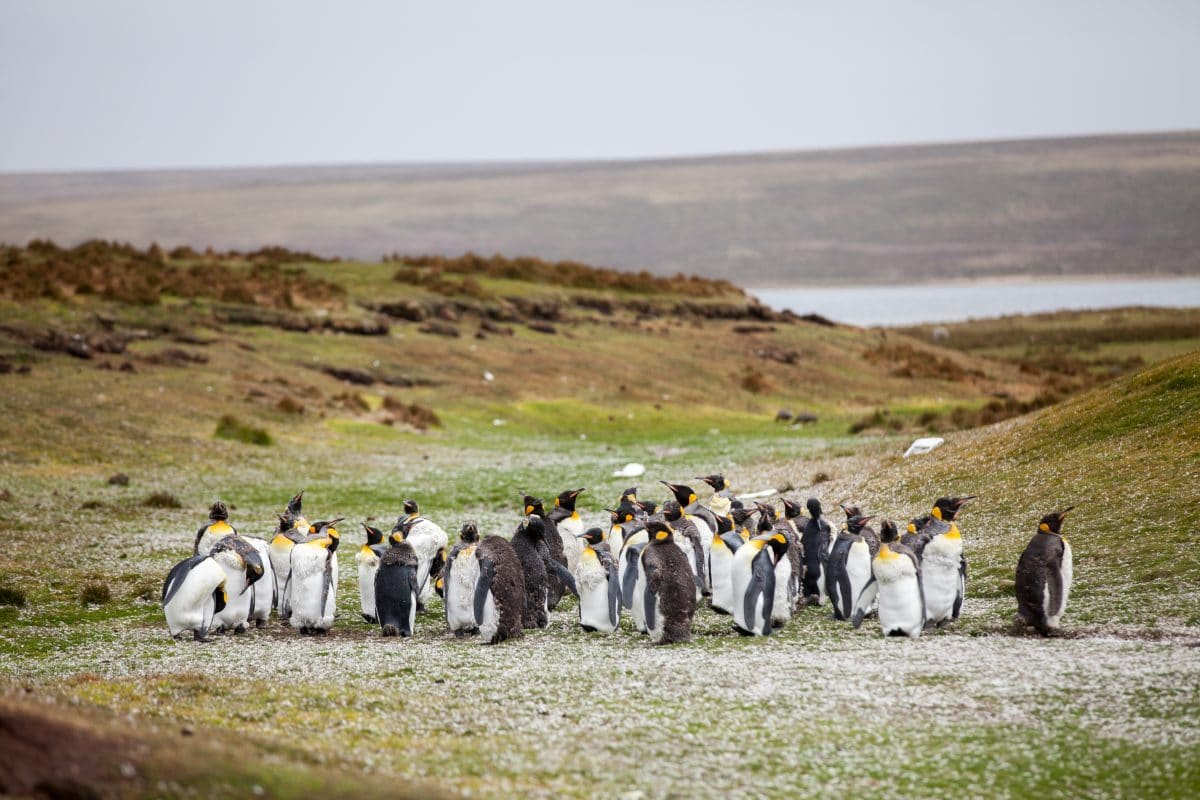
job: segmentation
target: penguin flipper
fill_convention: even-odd
[[[495,562],[490,558],[479,555],[480,571],[476,586],[474,600],[474,614],[476,625],[482,625],[486,603],[495,575]]]
[[[225,584],[223,583],[213,590],[214,611],[214,615],[223,611],[226,607],[225,590]]]
[[[656,625],[657,585],[658,581],[655,566],[651,565],[645,565],[646,581],[646,589],[643,596],[645,625],[647,630],[653,630]]]
[[[743,598],[743,619],[748,631],[753,631],[755,627],[755,613],[758,599],[764,592],[764,577],[757,567],[757,558],[753,566],[750,580]]]
[[[162,605],[166,606],[173,598],[184,582],[188,573],[208,556],[195,555],[175,565],[170,571],[164,583],[162,594]]]
[[[1047,565],[1049,573],[1046,583],[1046,590],[1049,596],[1045,606],[1046,610],[1045,614],[1047,618],[1060,614],[1063,607],[1063,578],[1061,570],[1061,556],[1057,559],[1050,559]]]
[[[878,584],[875,580],[873,572],[867,583],[860,593],[851,618],[852,625],[855,630],[860,627],[864,617],[872,602],[874,602],[878,592]]]
[[[552,573],[578,598],[579,595],[574,577],[570,572],[565,565],[553,558],[546,559],[548,571]]]
[[[775,595],[775,566],[769,557],[759,556],[754,561],[754,572],[761,576],[761,582],[763,594],[763,615],[762,622],[764,635],[770,635],[772,628],[771,620]]]
[[[611,565],[607,573],[608,582],[608,608],[610,621],[614,628],[618,626],[620,617],[621,601],[621,587],[619,579],[619,574],[615,565]]]
[[[327,551],[327,555],[323,574],[321,598],[321,614],[324,615],[324,611],[328,602],[329,596],[332,586],[332,567],[335,556],[334,551]]]
[[[953,606],[951,620],[956,621],[959,619],[965,596],[965,588],[967,572],[967,564],[965,555],[960,557],[959,577],[957,593]]]
[[[640,555],[640,550],[630,546],[626,552],[625,559],[627,564],[621,587],[621,598],[624,608],[633,608],[633,595],[637,579],[638,559]]]
[[[280,615],[281,619],[287,619],[291,616],[290,593],[290,585],[292,581],[293,573],[290,571],[284,585],[282,601],[280,603]]]

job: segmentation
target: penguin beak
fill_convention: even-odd
[[[1072,506],[1057,513],[1058,518],[1059,516],[1060,522],[1069,513],[1076,507]]]

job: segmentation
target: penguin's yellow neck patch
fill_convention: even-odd
[[[961,534],[956,524],[952,522],[950,529],[944,535],[945,538],[950,539],[961,539]]]
[[[888,543],[882,543],[875,559],[886,562],[898,559],[902,556],[891,549]]]
[[[209,527],[209,532],[215,535],[222,536],[233,532],[233,528],[224,520],[219,520],[212,523]]]
[[[570,518],[570,519],[575,520],[579,520],[580,518],[578,511],[572,511]]]
[[[272,546],[290,546],[294,545],[294,542],[283,534],[278,532],[271,541]]]
[[[916,529],[916,525],[913,523],[909,523],[906,530],[910,534],[916,534],[917,530]]]
[[[761,540],[752,540],[748,542],[749,546],[756,550],[761,550],[766,543]]]

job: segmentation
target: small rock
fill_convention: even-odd
[[[126,486],[129,484],[130,480],[129,476],[123,472],[119,472],[114,474],[108,478],[108,484],[116,486]]]

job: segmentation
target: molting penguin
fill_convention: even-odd
[[[480,564],[475,555],[480,539],[476,523],[468,522],[462,526],[458,542],[451,550],[441,577],[447,628],[458,637],[473,634],[478,631],[475,610],[475,596],[480,574]]]
[[[1039,523],[1038,529],[1019,559],[1016,574],[1016,594],[1018,602],[1018,618],[1045,637],[1058,629],[1065,609],[1073,580],[1073,560],[1071,548],[1062,532],[1063,519],[1074,507],[1070,507],[1062,511],[1044,516]]]
[[[270,545],[259,537],[237,535],[257,552],[264,573],[252,582],[249,615],[246,622],[253,621],[256,627],[261,628],[266,627],[270,613],[277,601],[277,584],[270,554]],[[209,524],[199,529],[194,544],[194,555],[209,555],[220,540],[237,532],[228,522],[228,510],[224,503],[218,499],[211,508],[209,514]]]
[[[435,523],[421,516],[417,502],[410,499],[404,501],[402,513],[392,531],[399,531],[403,525],[404,538],[412,547],[418,558],[417,576],[418,580],[418,610],[424,610],[424,606],[433,594],[433,580],[437,577],[434,568],[439,554],[447,545],[448,537],[445,531]]]
[[[731,572],[734,594],[734,628],[743,635],[771,635],[773,608],[775,594],[775,568],[778,561],[786,557],[787,540],[784,535],[771,531],[755,536],[735,552]]]
[[[641,600],[646,629],[654,644],[666,644],[689,641],[691,637],[691,625],[696,609],[695,578],[684,553],[673,541],[675,534],[666,522],[655,520],[648,524],[649,541],[641,553],[640,568],[645,586]]]
[[[375,576],[383,553],[389,546],[383,542],[383,533],[378,529],[361,523],[367,537],[366,541],[355,555],[355,562],[357,567],[361,614],[364,621],[374,625],[377,621],[375,609]]]
[[[209,513],[209,523],[199,529],[196,535],[193,550],[193,555],[207,555],[217,543],[226,536],[238,533],[228,522],[228,511],[226,505],[218,499],[212,506]]]
[[[548,573],[554,570],[559,580],[577,594],[574,578],[566,571],[565,566],[551,556],[545,542],[549,522],[542,517],[530,514],[518,528],[512,539],[512,544],[524,574],[525,599],[522,623],[524,628],[545,628],[548,623],[547,587]]]
[[[919,535],[927,540],[921,550],[922,582],[925,597],[926,622],[941,626],[959,618],[964,600],[967,569],[961,534],[955,520],[962,507],[975,496],[953,498],[943,497],[938,499],[930,513],[933,519]]]
[[[789,542],[789,548],[787,553],[791,569],[791,582],[789,588],[793,614],[799,606],[802,598],[802,586],[804,566],[804,557],[801,536],[803,528],[801,522],[803,511],[803,506],[797,502],[783,498],[784,514],[783,519],[776,519],[775,528],[788,536]]]
[[[669,489],[683,510],[684,515],[694,523],[705,550],[704,563],[707,567],[709,549],[711,545],[712,538],[718,527],[718,520],[711,510],[705,508],[698,503],[697,496],[690,486],[678,485],[663,481],[662,483]],[[706,573],[703,578],[706,591],[711,585],[711,577]]]
[[[396,636],[409,637],[413,634],[417,609],[419,588],[418,577],[418,557],[412,545],[406,541],[403,530],[395,530],[389,536],[390,544],[381,557],[375,577],[375,597],[376,615],[384,637]]]
[[[291,612],[290,623],[303,634],[325,634],[334,623],[338,580],[338,563],[336,552],[341,537],[335,526],[339,520],[315,523],[312,527],[313,534],[291,549],[291,570],[287,584],[288,604]]]
[[[576,509],[576,500],[585,489],[581,488],[562,492],[556,497],[554,507],[547,516],[556,526],[560,537],[567,568],[575,576],[583,548],[582,540],[583,526],[582,520]]]
[[[478,546],[475,551],[479,575],[475,590],[475,620],[484,644],[492,644],[522,636],[523,623],[526,594],[522,565],[512,543],[498,536],[488,536]]]
[[[862,533],[867,521],[872,518],[862,516],[856,507],[847,507],[849,513],[854,515],[848,517],[845,530],[838,534],[826,564],[826,590],[834,610],[834,620],[849,620],[853,611],[855,601],[870,579],[872,558],[868,544]]]
[[[914,639],[920,635],[924,625],[925,613],[920,562],[911,549],[900,543],[896,527],[891,521],[884,521],[881,528],[880,550],[872,561],[872,577],[857,598],[852,617],[852,625],[856,629],[860,626],[864,617],[871,609],[873,603],[877,603],[878,616],[884,636],[906,635]]]
[[[674,532],[673,542],[684,552],[693,574],[698,600],[708,592],[704,581],[705,567],[705,552],[697,529],[692,519],[684,516],[681,508],[677,502],[671,500],[663,506],[663,518],[670,526]]]
[[[619,625],[620,607],[620,581],[617,565],[604,538],[603,530],[597,526],[579,535],[580,541],[584,543],[577,572],[577,584],[579,592],[579,616],[583,631],[609,633],[615,631]]]
[[[817,498],[809,498],[806,504],[810,517],[806,522],[801,535],[801,546],[804,562],[802,581],[802,591],[806,602],[810,605],[820,605],[826,596],[826,572],[828,557],[836,537],[833,527],[823,516],[821,504]]]
[[[532,515],[542,518],[544,531],[543,541],[551,559],[567,569],[568,563],[564,550],[562,538],[554,522],[546,513],[541,499],[526,494],[523,498],[524,514],[527,516]],[[552,611],[557,607],[566,588],[557,571],[548,567],[547,578],[547,608]]]
[[[225,572],[226,606],[214,615],[213,622],[219,630],[231,630],[237,633],[244,633],[255,609],[253,586],[264,576],[264,566],[258,551],[244,538],[232,533],[215,544],[208,554]]]
[[[162,603],[170,635],[175,639],[190,630],[196,641],[205,641],[211,628],[214,615],[224,609],[228,598],[225,589],[226,573],[219,564],[207,555],[195,555],[173,566],[165,580],[162,592]]]
[[[798,544],[795,540],[795,532],[788,523],[780,518],[774,507],[766,503],[756,503],[759,514],[758,534],[777,533],[784,536],[787,541],[785,557],[779,558],[775,565],[775,592],[771,619],[772,625],[776,628],[783,627],[792,617],[794,606],[793,600],[798,583],[793,571],[793,566],[799,559],[793,560],[794,550],[798,550]]]

